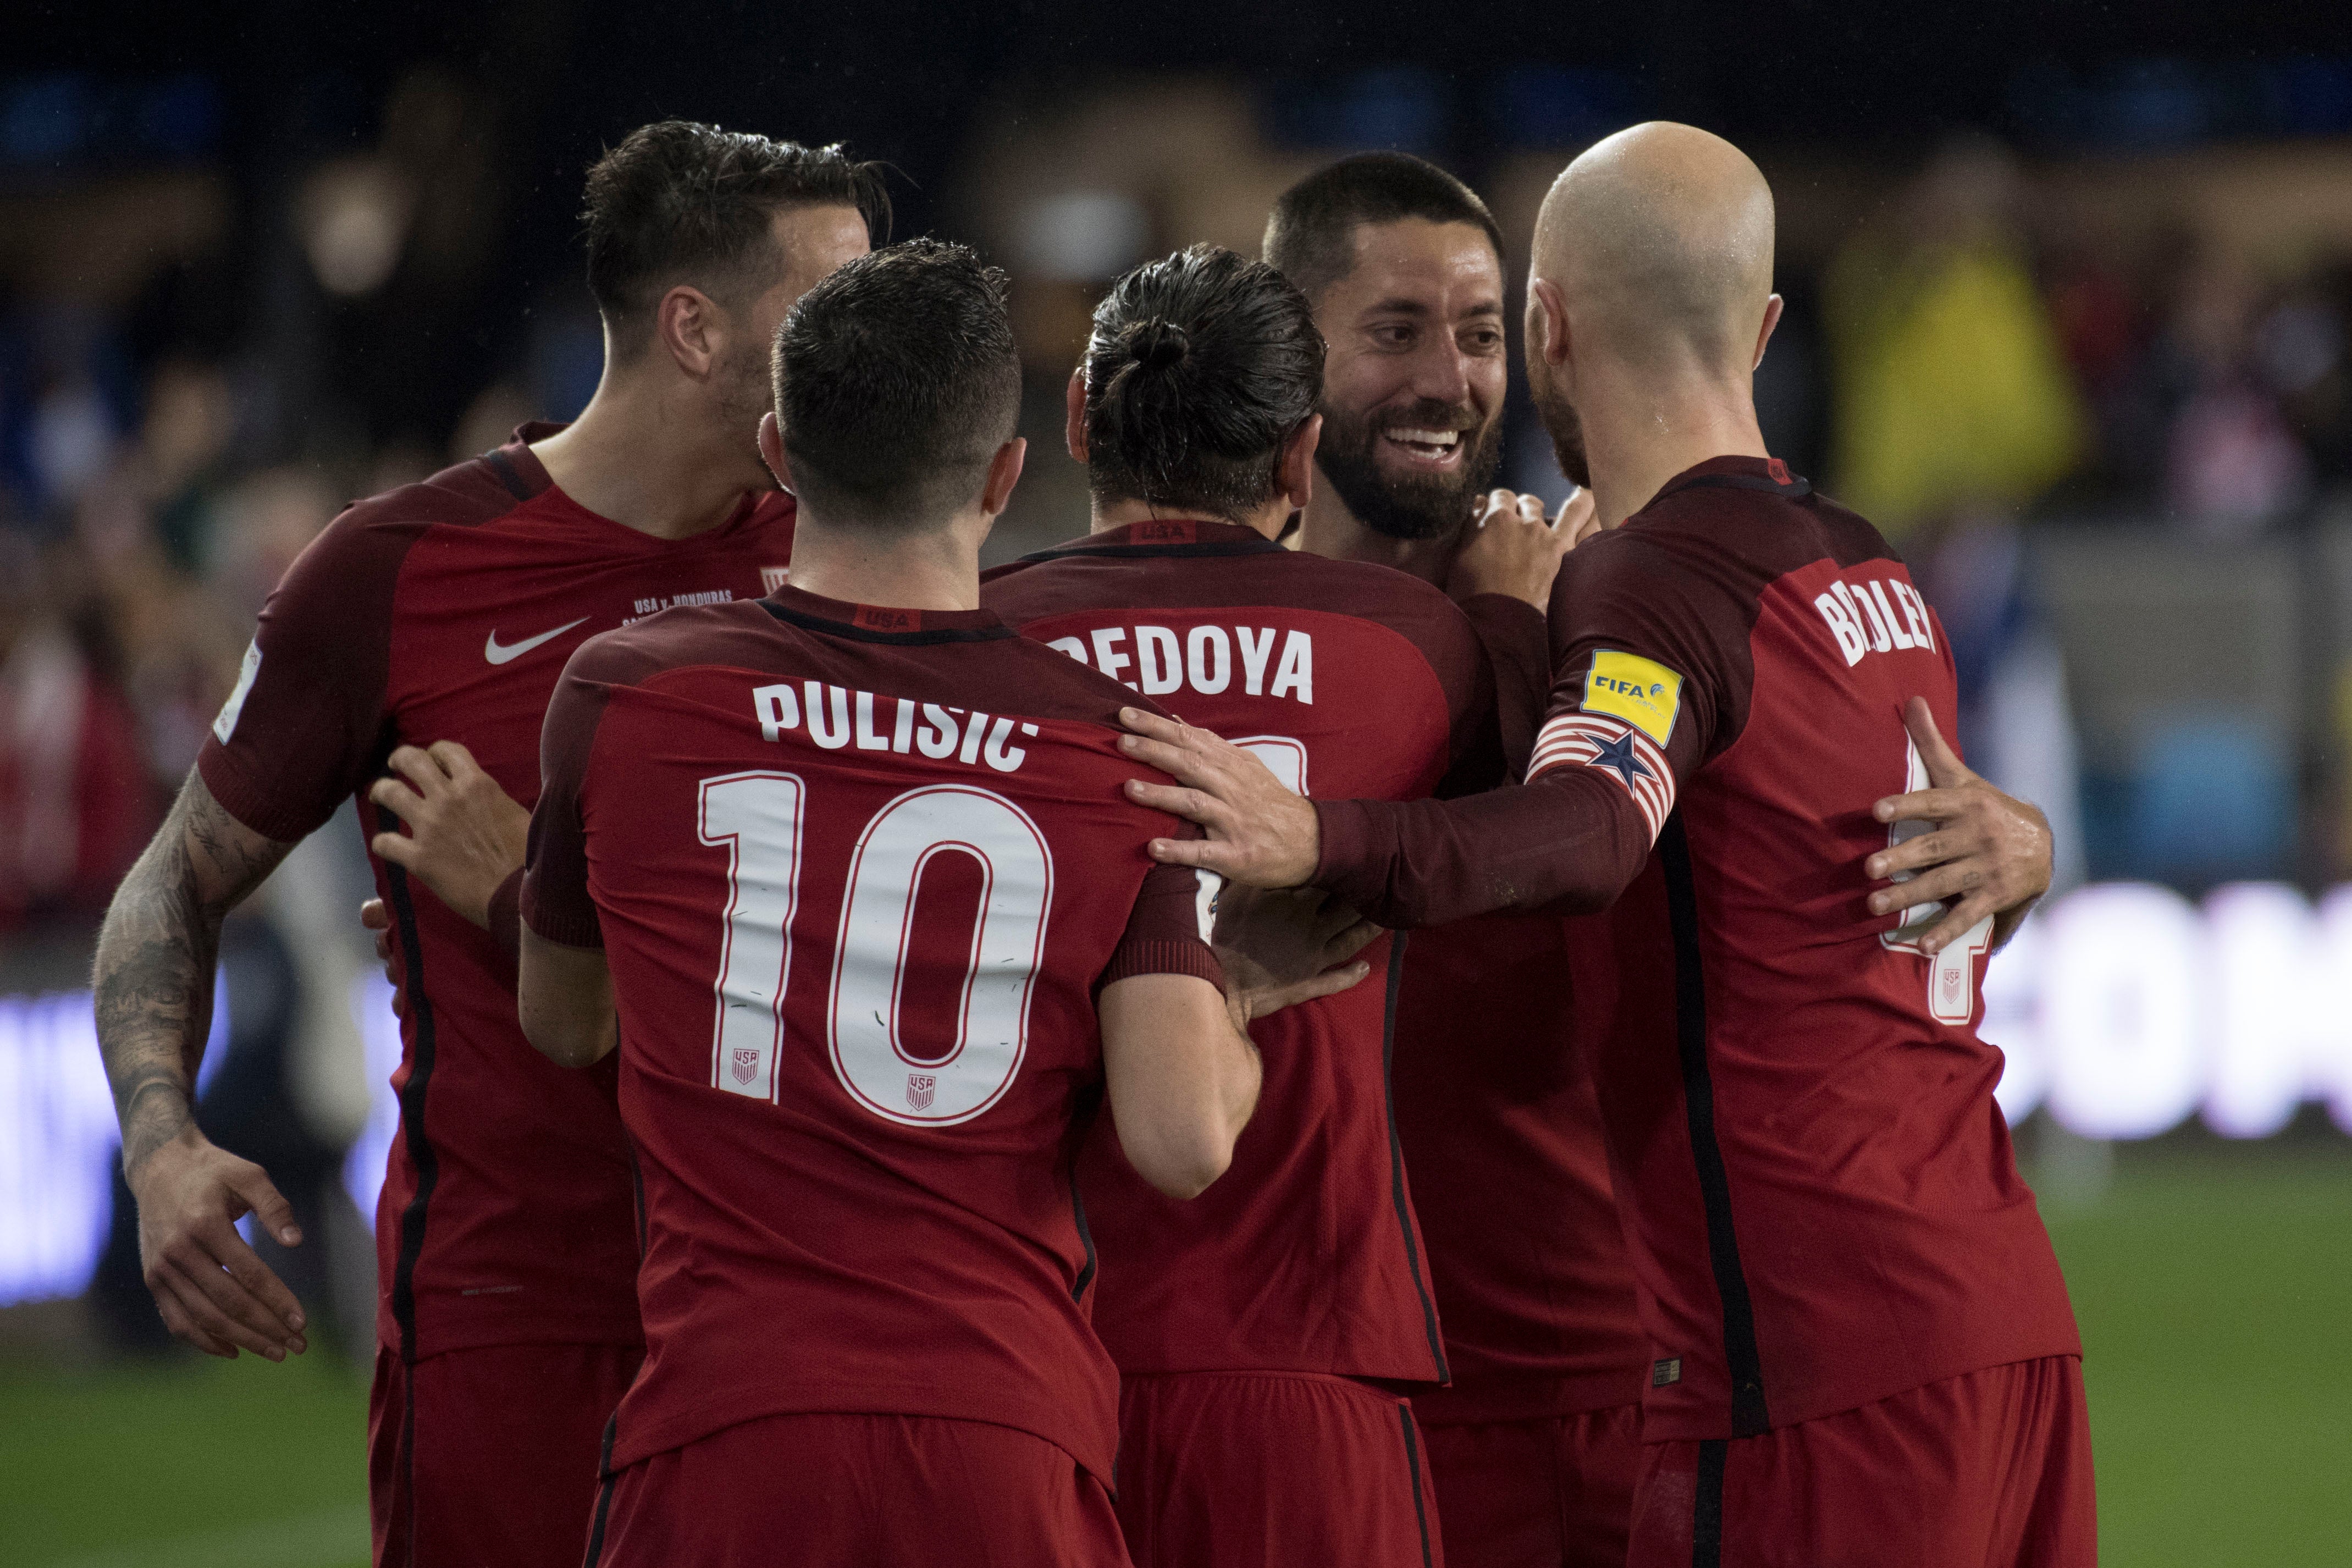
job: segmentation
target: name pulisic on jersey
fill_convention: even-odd
[[[988,767],[1001,773],[1015,773],[1026,759],[1026,750],[1010,743],[1014,731],[1031,738],[1039,733],[1036,724],[971,710],[809,680],[759,686],[751,693],[762,740],[779,742],[796,731],[820,749],[887,752]],[[887,729],[877,728],[877,717],[884,703],[893,704]]]

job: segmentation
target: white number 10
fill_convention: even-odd
[[[865,826],[853,852],[827,994],[828,1054],[836,1078],[856,1103],[877,1116],[908,1125],[950,1125],[979,1116],[1009,1090],[1025,1053],[1029,1010],[1053,889],[1053,866],[1045,839],[1027,813],[1000,795],[969,786],[930,786],[909,791],[888,803]],[[804,784],[795,774],[746,772],[702,782],[698,828],[701,843],[730,849],[729,891],[716,994],[710,1082],[720,1091],[773,1099],[801,868]],[[982,898],[969,933],[932,933],[933,953],[961,958],[955,1037],[937,1061],[909,1056],[900,1025],[919,887],[930,860],[943,853],[962,853],[979,863]]]

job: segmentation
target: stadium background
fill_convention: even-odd
[[[594,384],[599,343],[571,231],[582,170],[600,147],[639,121],[674,114],[854,148],[898,165],[898,232],[965,237],[1014,272],[1035,455],[992,560],[1083,529],[1082,476],[1059,452],[1060,391],[1100,285],[1137,259],[1202,237],[1253,250],[1272,195],[1335,153],[1392,146],[1436,157],[1486,194],[1516,246],[1552,172],[1594,136],[1647,116],[1684,118],[1739,140],[1776,184],[1786,318],[1758,382],[1773,450],[1885,526],[1937,602],[1959,662],[1970,757],[2058,824],[2062,891],[1992,969],[1987,1033],[2011,1053],[2002,1097],[2065,1262],[2086,1342],[2107,1560],[2119,1564],[2344,1563],[2352,1551],[2352,15],[2305,5],[1909,7],[1667,0],[1624,7],[1183,4],[806,7],[520,0],[505,5],[126,6],[37,3],[0,18],[0,1563],[294,1567],[364,1562],[362,1419],[372,1263],[364,1217],[388,1137],[392,1021],[352,914],[365,879],[349,816],[291,859],[228,935],[203,1112],[215,1138],[269,1164],[312,1237],[285,1268],[331,1328],[298,1363],[208,1363],[165,1342],[138,1279],[83,992],[96,914],[158,817],[231,680],[261,595],[336,505],[489,446],[517,421],[574,412]],[[1506,479],[1555,495],[1560,482],[1521,401]]]

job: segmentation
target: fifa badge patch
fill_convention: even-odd
[[[1676,1357],[1658,1360],[1654,1363],[1652,1375],[1652,1386],[1655,1388],[1667,1386],[1678,1383],[1682,1375],[1682,1358]]]
[[[1655,661],[1627,653],[1605,649],[1597,651],[1587,675],[1581,706],[1584,711],[1611,714],[1634,726],[1663,748],[1669,741],[1678,712],[1683,677]]]

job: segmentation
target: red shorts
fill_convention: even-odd
[[[597,1489],[603,1432],[644,1356],[641,1344],[506,1344],[449,1352],[404,1366],[395,1352],[379,1346],[370,1403],[370,1498],[375,1568],[576,1568]]]
[[[1650,1443],[1637,1495],[1629,1568],[1828,1568],[1900,1563],[1912,1568],[2089,1568],[2096,1560],[2096,1528],[2089,1431],[2079,1358],[2065,1355],[1995,1367],[1915,1389],[1858,1408],[1744,1439]]]
[[[1302,1564],[1345,1564],[1349,1568],[1440,1568],[1444,1562],[1433,1495],[1410,1402],[1350,1379],[1310,1373],[1182,1373],[1128,1376],[1121,1387],[1118,1515],[1137,1568],[1296,1568]]]
[[[887,1415],[791,1414],[746,1421],[615,1471],[595,1506],[586,1557],[587,1568],[934,1568],[950,1563],[982,1568],[1127,1568],[1117,1521],[1104,1487],[1060,1447],[1024,1431],[979,1421]]]
[[[1633,1492],[1643,1460],[1641,1405],[1634,1404],[1560,1417],[1467,1425],[1423,1426],[1428,1459],[1442,1515],[1445,1550],[1456,1563],[1486,1568],[1625,1568]]]

